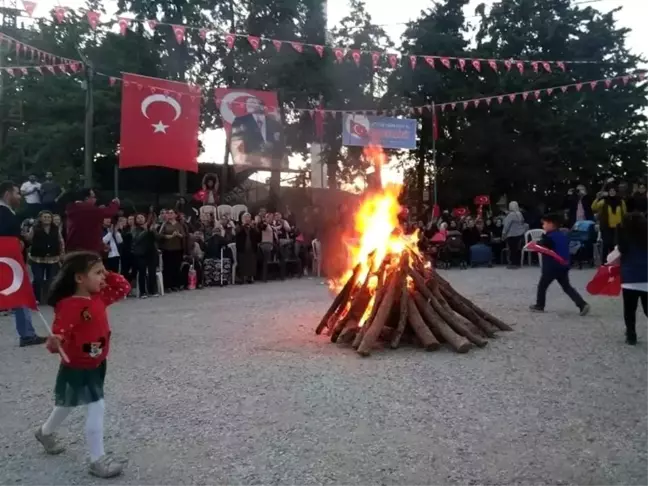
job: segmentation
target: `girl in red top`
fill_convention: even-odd
[[[60,454],[65,448],[57,441],[54,432],[74,407],[87,404],[86,438],[91,460],[89,472],[96,476],[106,478],[120,475],[124,464],[105,455],[103,442],[104,382],[111,334],[105,307],[127,296],[130,291],[130,285],[121,275],[106,272],[100,255],[90,252],[76,252],[68,255],[52,285],[48,304],[55,308],[55,317],[52,330],[54,335],[47,339],[47,347],[50,352],[59,352],[62,358],[55,384],[55,407],[47,421],[36,432],[36,437],[48,454]]]

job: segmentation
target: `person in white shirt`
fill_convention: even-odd
[[[119,245],[123,244],[123,240],[119,225],[113,225],[111,218],[104,218],[104,233],[103,237],[104,251],[103,257],[104,267],[109,271],[119,273],[120,259]]]
[[[29,176],[28,181],[24,182],[20,188],[20,192],[27,206],[29,216],[34,217],[39,213],[41,204],[41,197],[40,193],[41,185],[37,180],[36,176],[32,174]]]

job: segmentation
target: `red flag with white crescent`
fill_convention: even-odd
[[[563,258],[554,251],[540,245],[536,241],[532,241],[527,244],[524,248],[526,250],[543,254],[552,258],[562,265],[566,266],[569,265],[569,262]]]
[[[28,13],[29,17],[32,17],[35,9],[37,5],[37,2],[27,0],[23,0],[23,5],[26,12]]]
[[[282,41],[281,40],[273,39],[272,42],[278,53],[280,51],[282,45]]]
[[[314,47],[316,51],[319,55],[321,57],[323,57],[324,51],[324,46],[322,45],[315,45]]]
[[[156,166],[195,172],[199,171],[197,161],[200,106],[201,97],[194,95],[194,88],[189,84],[129,74],[124,74],[122,93],[120,153],[119,168]],[[183,96],[172,97],[169,93],[175,93]]]
[[[33,309],[37,309],[37,303],[25,264],[23,259],[21,241],[16,237],[0,237],[0,309],[14,309],[23,307],[27,307]]]
[[[429,66],[433,68],[435,68],[435,58],[431,56],[424,56],[424,59]]]
[[[94,11],[88,11],[86,14],[87,19],[89,24],[93,31],[97,28],[99,21],[100,16],[100,12]]]

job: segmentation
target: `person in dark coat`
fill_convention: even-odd
[[[20,205],[21,197],[19,187],[11,181],[5,181],[0,184],[0,236],[11,237],[15,237],[21,240],[24,246],[24,238],[21,232],[21,225],[20,220],[15,211]],[[13,309],[15,320],[16,329],[20,338],[19,343],[20,347],[43,344],[46,339],[37,335],[32,325],[31,310],[26,307]]]
[[[250,213],[244,213],[242,217],[242,224],[237,228],[235,237],[237,257],[238,272],[243,283],[253,283],[256,275],[257,263],[257,256],[258,246],[261,240],[261,236],[256,226],[252,223],[252,219]]]
[[[587,191],[584,185],[580,184],[576,188],[569,189],[565,201],[564,206],[568,213],[568,225],[570,228],[578,221],[594,221],[594,215],[591,207],[593,201],[592,197],[587,194]]]

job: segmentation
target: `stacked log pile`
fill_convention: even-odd
[[[377,266],[372,253],[366,265],[357,265],[316,328],[317,335],[326,332],[333,343],[350,344],[361,356],[367,356],[382,343],[388,343],[389,347],[396,348],[404,341],[413,342],[430,351],[438,350],[444,345],[459,353],[465,353],[474,347],[482,347],[499,331],[511,331],[510,326],[477,306],[458,292],[432,268],[427,268],[414,250],[407,250],[399,254],[388,254]]]

